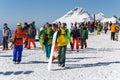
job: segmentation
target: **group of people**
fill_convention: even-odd
[[[55,45],[54,52],[55,50],[58,54],[58,56],[56,57],[53,56],[53,60],[56,59],[58,59],[58,65],[62,67],[66,66],[65,65],[66,55],[67,46],[69,43],[72,51],[75,50],[78,52],[79,52],[79,49],[87,48],[87,41],[86,41],[88,38],[88,32],[92,33],[93,32],[96,30],[97,30],[97,34],[100,35],[101,31],[104,30],[106,35],[106,33],[110,28],[111,34],[111,39],[114,40],[116,39],[115,36],[116,33],[119,32],[120,29],[119,26],[114,23],[109,23],[91,22],[85,23],[87,22],[80,23],[74,22],[76,23],[71,23],[70,29],[68,29],[68,25],[65,23],[58,22],[58,23],[51,24],[47,22],[48,23],[44,24],[40,30],[38,37],[39,36],[40,45],[42,50],[45,51],[46,55],[46,58],[50,58],[51,49],[52,45]],[[16,65],[17,62],[19,64],[21,62],[23,47],[29,49],[31,48],[31,41],[33,44],[34,48],[36,48],[35,38],[36,34],[36,30],[35,23],[33,20],[33,22],[29,24],[26,22],[25,22],[23,27],[22,28],[22,23],[19,22],[17,23],[17,27],[14,31],[13,36],[11,31],[8,27],[6,22],[4,25],[3,32],[3,50],[8,50],[8,40],[10,36],[10,40],[14,46],[13,49],[13,61]],[[57,32],[57,35],[55,40],[55,44],[52,44],[53,40],[54,40],[53,37],[55,32]],[[73,48],[77,47],[76,48],[76,49]],[[75,45],[76,43],[76,47]]]
[[[10,29],[7,24],[7,23],[4,24],[3,31],[3,50],[9,50],[8,47],[8,43],[10,37],[11,46],[9,47],[13,48],[13,62],[16,63],[20,63],[21,61],[22,55],[23,47],[29,49],[31,48],[31,44],[30,46],[31,42],[32,42],[34,46],[34,48],[36,48],[36,44],[34,39],[36,34],[35,22],[34,21],[30,24],[29,25],[26,21],[24,24],[24,27],[22,27],[22,23],[20,22],[17,23],[17,28],[14,30],[13,35]]]
[[[88,32],[87,27],[84,26],[84,23],[71,23],[71,28],[69,29],[68,30],[67,25],[68,24],[59,22],[55,24],[52,24],[46,23],[42,28],[40,31],[39,35],[40,43],[42,50],[45,50],[46,54],[46,57],[49,58],[50,58],[50,54],[52,45],[53,45],[55,44],[52,44],[53,38],[54,33],[57,31],[57,36],[55,41],[56,41],[54,50],[57,51],[58,51],[58,65],[63,67],[65,66],[66,52],[68,43],[70,43],[71,47],[71,50],[74,50],[74,45],[76,42],[76,48],[77,52],[79,51],[79,47],[80,45],[82,50],[83,49],[85,45],[85,48],[87,48],[87,44],[86,39],[88,39]]]

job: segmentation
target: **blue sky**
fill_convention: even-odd
[[[81,7],[88,11],[91,14],[100,13],[98,12],[102,12],[108,17],[112,17],[110,16],[117,15],[119,18],[120,16],[120,8],[119,3],[120,5],[120,0],[0,0],[0,26],[1,26],[6,22],[8,23],[10,27],[11,27],[15,26],[17,22],[32,22],[33,20],[37,22],[36,23],[37,27],[38,27],[42,24],[48,21],[49,22],[51,22],[62,16],[72,9],[76,7]]]

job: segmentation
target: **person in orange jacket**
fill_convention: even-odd
[[[14,32],[13,34],[14,40],[14,44],[13,57],[13,61],[16,65],[16,62],[18,65],[21,61],[23,48],[23,34],[22,23],[18,22],[20,23],[17,23],[17,28]]]
[[[110,31],[111,31],[111,40],[115,40],[115,36],[116,28],[116,24],[114,23],[112,23]]]

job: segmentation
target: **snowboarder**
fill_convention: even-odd
[[[3,50],[8,50],[8,39],[11,38],[12,34],[11,35],[11,31],[7,24],[7,23],[4,24],[3,33]]]
[[[70,43],[71,42],[70,33],[66,26],[67,26],[66,23],[62,23],[64,24],[61,26],[59,26],[58,31],[57,37],[58,49],[58,66],[64,67],[65,65],[66,56],[66,52],[68,41],[68,39]]]

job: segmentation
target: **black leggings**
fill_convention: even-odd
[[[115,32],[111,32],[111,40],[115,40]]]
[[[8,48],[8,37],[3,37],[3,48]]]

